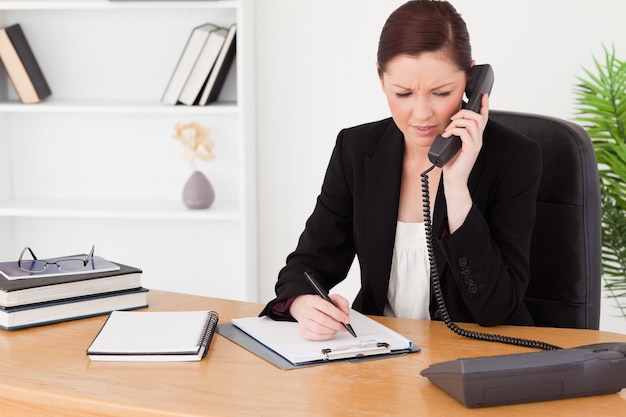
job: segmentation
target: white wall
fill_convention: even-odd
[[[344,127],[386,117],[389,113],[378,83],[375,67],[377,43],[381,28],[389,13],[405,0],[259,0],[256,5],[258,172],[260,301],[265,302],[273,296],[273,286],[287,254],[294,248],[305,221],[313,208],[337,132]],[[603,58],[602,45],[614,45],[621,59],[626,59],[626,2],[619,0],[528,0],[521,2],[494,0],[451,0],[467,22],[477,63],[490,63],[495,69],[496,81],[491,98],[491,108],[540,113],[572,120],[575,110],[573,90],[578,75],[582,75],[582,67],[592,68],[592,56]],[[626,332],[626,321],[610,317],[613,313],[608,302],[603,314],[602,329]],[[354,270],[340,289],[345,295],[352,297],[359,283]]]

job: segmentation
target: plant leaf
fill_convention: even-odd
[[[593,56],[595,72],[583,68],[584,76],[576,77],[579,83],[574,90],[577,102],[577,115],[575,119],[582,124],[592,140],[596,155],[601,188],[602,226],[602,267],[605,286],[611,297],[614,297],[623,316],[626,317],[626,134],[626,63],[616,57],[614,45],[610,50],[603,46],[605,56],[602,64]]]

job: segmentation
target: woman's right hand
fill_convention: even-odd
[[[349,304],[348,300],[337,294],[331,294],[330,297],[337,307],[317,295],[307,295],[296,296],[290,307],[290,313],[292,317],[296,319],[299,325],[300,334],[304,337],[310,340],[326,340],[330,339],[339,331],[347,331],[343,325],[350,323],[349,309]]]

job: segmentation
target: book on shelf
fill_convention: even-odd
[[[216,28],[213,24],[207,23],[193,28],[175,68],[164,93],[162,97],[161,102],[165,104],[176,104],[191,73],[209,36],[210,32]]]
[[[38,103],[52,94],[49,86],[19,23],[0,29],[0,58],[5,68],[9,78],[16,91],[21,103],[28,104]]]
[[[217,100],[221,91],[231,66],[236,56],[236,36],[237,26],[234,24],[229,27],[224,44],[218,56],[204,87],[198,103],[200,105],[204,105],[209,104]]]
[[[114,270],[92,272],[81,274],[72,273],[59,275],[31,277],[33,278],[10,280],[0,273],[0,307],[10,307],[72,298],[135,288],[140,287],[142,270],[135,267],[113,262],[118,268]]]
[[[7,330],[13,330],[23,328],[50,324],[107,314],[117,310],[129,310],[147,307],[147,296],[148,290],[143,288],[136,288],[128,290],[96,294],[80,297],[12,307],[0,307],[0,328]]]
[[[217,312],[209,310],[199,311],[135,312],[114,311],[110,315],[88,348],[86,353],[92,361],[197,361],[205,357],[216,329],[219,317]]]
[[[215,29],[211,31],[190,74],[178,99],[179,102],[186,105],[193,105],[198,103],[203,88],[215,63],[224,43],[228,32],[226,29],[215,26]]]

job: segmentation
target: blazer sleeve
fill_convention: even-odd
[[[353,209],[351,176],[346,174],[346,165],[349,165],[349,156],[344,156],[343,147],[343,130],[339,134],[328,165],[321,191],[317,198],[315,207],[307,221],[304,230],[299,239],[296,249],[287,257],[286,264],[281,270],[275,288],[277,297],[266,305],[261,314],[280,319],[272,316],[271,309],[275,303],[302,294],[316,294],[304,275],[305,270],[312,272],[323,286],[328,290],[346,278],[355,256],[355,248],[353,232]]]
[[[527,324],[532,321],[523,301],[529,281],[529,267],[530,245],[535,218],[536,201],[542,168],[540,147],[529,139],[507,141],[506,135],[497,134],[496,140],[504,142],[488,150],[483,161],[485,168],[474,180],[473,205],[463,225],[452,234],[439,240],[439,245],[449,266],[442,286],[443,292],[462,299],[445,301],[454,306],[464,306],[465,312],[459,311],[456,319],[476,322],[486,327],[504,323]],[[442,230],[435,236],[441,236]]]

